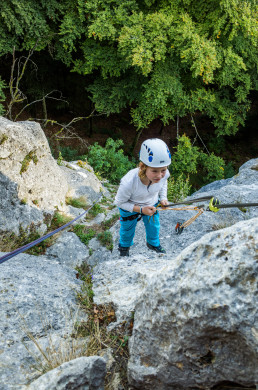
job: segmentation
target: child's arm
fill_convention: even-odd
[[[125,183],[122,181],[119,186],[118,191],[115,198],[114,204],[120,208],[124,210],[128,211],[132,213],[135,212],[140,213],[151,216],[156,213],[156,208],[153,206],[144,206],[142,207],[129,201],[133,192],[132,183]]]
[[[151,216],[156,213],[156,207],[152,206],[145,206],[141,207],[137,205],[134,205],[133,211],[136,212],[147,215]]]
[[[160,204],[163,205],[167,205],[169,203],[167,197],[167,179],[164,184],[160,190],[159,193]]]
[[[125,183],[121,182],[116,195],[115,199],[114,204],[120,208],[130,212],[131,212],[135,211],[133,209],[134,205],[133,204],[129,202],[129,200],[132,194],[132,186],[129,186],[128,183]]]

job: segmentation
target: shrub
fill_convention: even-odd
[[[117,213],[114,215],[109,219],[102,222],[102,225],[104,229],[110,229],[119,219],[120,214],[118,213]]]
[[[191,190],[191,186],[189,182],[189,178],[188,176],[185,180],[184,178],[182,174],[181,175],[180,174],[176,180],[173,176],[168,179],[168,183],[167,196],[169,201],[172,202],[179,202],[179,201],[184,199],[185,198],[189,195]]]
[[[91,219],[95,218],[98,214],[105,212],[105,209],[98,204],[96,203],[88,212],[86,216],[86,219]]]
[[[209,183],[216,180],[220,180],[224,178],[224,170],[225,164],[224,160],[220,157],[216,156],[212,153],[208,155],[202,152],[200,152],[199,160],[200,164],[203,169],[204,173],[202,178],[204,183],[203,184]]]
[[[111,232],[107,231],[103,231],[105,232],[102,232],[97,235],[97,239],[101,242],[101,244],[111,251],[112,251],[113,247],[113,240]]]
[[[85,225],[77,224],[73,227],[73,232],[77,235],[83,244],[87,245],[92,238],[96,235],[96,232],[92,229],[90,228],[89,230]]]
[[[122,140],[113,141],[115,140],[108,138],[105,147],[101,147],[97,142],[93,145],[89,147],[89,152],[87,158],[88,162],[94,169],[98,173],[105,178],[107,178],[110,182],[114,184],[118,183],[123,176],[131,169],[135,167],[135,162],[130,161],[121,148],[124,145]]]
[[[60,147],[60,153],[62,157],[64,160],[69,162],[70,161],[81,160],[85,160],[86,156],[85,155],[81,155],[78,151],[78,150],[71,148],[68,146],[62,146],[64,147]]]
[[[178,146],[176,147],[176,151],[172,157],[172,161],[170,169],[172,176],[174,179],[173,185],[177,185],[178,189],[184,193],[191,190],[191,186],[200,187],[213,181],[222,179],[225,177],[224,172],[225,164],[224,160],[213,153],[209,154],[200,151],[198,147],[192,145],[190,139],[185,135],[178,138]],[[172,191],[172,182],[169,189]]]
[[[236,173],[236,172],[233,166],[232,162],[229,162],[229,163],[225,165],[224,171],[224,175],[225,179],[233,177]]]
[[[172,156],[172,160],[171,164],[170,169],[174,178],[176,179],[181,175],[182,180],[186,180],[189,175],[197,172],[197,167],[199,154],[198,147],[192,146],[189,138],[185,135],[178,138],[178,144],[176,148],[176,152]]]
[[[225,152],[226,150],[226,145],[225,138],[222,136],[214,136],[208,143],[208,148],[216,153],[220,154]]]
[[[51,222],[51,230],[54,230],[64,225],[72,220],[74,218],[68,217],[70,216],[63,215],[57,212],[56,211]]]

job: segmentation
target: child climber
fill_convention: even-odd
[[[120,256],[129,256],[129,249],[133,244],[134,235],[137,222],[142,218],[145,226],[146,233],[147,247],[159,253],[166,253],[160,244],[159,235],[160,223],[159,218],[159,214],[156,209],[157,204],[165,205],[168,204],[167,197],[167,179],[170,175],[167,168],[171,162],[171,154],[165,142],[156,138],[148,139],[142,143],[140,151],[140,162],[139,167],[131,170],[122,178],[120,184],[115,200],[115,204],[119,207],[120,215],[120,237],[119,246]]]

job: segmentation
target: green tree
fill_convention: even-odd
[[[146,128],[152,120],[159,118],[166,124],[177,117],[182,117],[190,113],[200,112],[210,116],[218,134],[231,135],[236,133],[240,124],[243,125],[251,103],[250,92],[257,89],[257,65],[258,61],[257,46],[258,39],[257,20],[257,0],[177,0],[88,0],[68,0],[61,2],[54,0],[5,0],[1,6],[0,27],[0,55],[11,52],[14,45],[17,50],[31,49],[38,39],[38,50],[48,47],[53,57],[62,61],[73,71],[85,76],[89,75],[88,93],[98,111],[108,113],[119,113],[125,107],[131,107],[132,121],[138,129]]]
[[[61,40],[71,55],[70,59],[73,70],[85,75],[94,73],[96,79],[89,87],[92,99],[98,109],[108,113],[119,112],[126,106],[131,106],[132,120],[138,128],[144,128],[154,119],[158,117],[165,123],[174,118],[198,111],[205,113],[210,117],[219,134],[236,134],[239,124],[243,124],[250,105],[249,95],[251,90],[257,89],[257,44],[258,40],[257,23],[257,6],[255,0],[202,0],[197,2],[193,0],[153,1],[149,0],[141,1],[132,0],[124,2],[117,0],[93,0],[89,2],[80,1],[76,2],[72,16],[66,15],[61,24]]]

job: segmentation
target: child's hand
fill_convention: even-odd
[[[142,208],[142,212],[143,214],[151,216],[155,214],[156,212],[156,208],[153,206],[146,206]]]
[[[163,201],[160,201],[161,206],[164,206],[169,204],[170,203],[166,200],[161,200]]]

